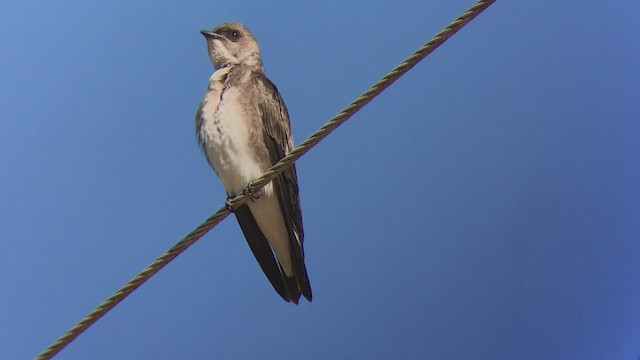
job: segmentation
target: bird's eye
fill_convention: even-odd
[[[231,35],[232,37],[237,39],[239,37],[239,33],[236,31],[232,31]]]

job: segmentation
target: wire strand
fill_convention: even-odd
[[[480,0],[445,28],[400,64],[393,69],[359,97],[310,136],[297,147],[279,161],[265,173],[250,184],[251,190],[254,193],[262,188],[312,148],[403,75],[493,3],[496,0]],[[150,278],[228,216],[231,212],[224,206],[199,226],[144,269],[96,308],[36,357],[37,360],[50,359]],[[241,194],[228,201],[230,205],[235,208],[247,202],[246,194]]]

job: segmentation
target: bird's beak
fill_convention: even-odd
[[[220,35],[217,34],[211,31],[207,30],[203,30],[199,31],[206,37],[204,38],[220,38]]]

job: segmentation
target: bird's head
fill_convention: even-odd
[[[216,69],[227,66],[238,64],[243,64],[262,67],[259,45],[253,35],[243,24],[231,22],[220,24],[211,31],[205,30],[201,31],[207,41],[209,56],[213,64]]]

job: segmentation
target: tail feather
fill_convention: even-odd
[[[295,286],[298,299],[301,293],[310,303],[312,300],[312,293],[308,277],[304,260],[304,256],[302,248],[296,244],[297,240],[296,240],[290,236],[291,248],[291,263],[293,264],[294,274],[294,279],[292,276]],[[291,288],[288,281],[287,282],[288,288]]]
[[[258,225],[249,207],[245,205],[238,208],[234,211],[239,224],[248,244],[260,266],[273,287],[285,301],[297,304],[302,294],[308,301],[312,301],[312,294],[304,262],[304,254],[296,239],[292,234],[290,237],[290,244],[291,250],[290,254],[294,272],[292,276],[286,275],[279,262],[275,256],[264,234]]]
[[[257,224],[248,206],[242,205],[234,211],[239,224],[250,248],[263,271],[274,288],[283,299],[288,302],[291,301],[290,293],[288,289],[289,287],[284,278],[279,264],[276,260],[265,236]]]

